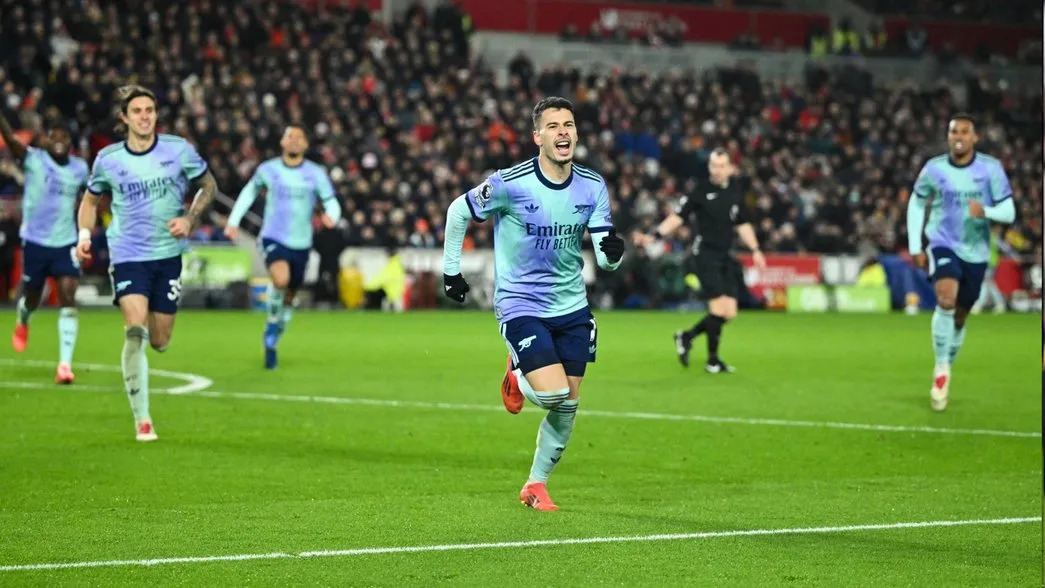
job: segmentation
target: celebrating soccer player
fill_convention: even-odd
[[[73,218],[77,198],[87,181],[88,167],[83,159],[70,155],[71,139],[68,129],[53,127],[41,142],[42,149],[24,145],[16,138],[7,120],[0,114],[0,134],[14,157],[22,161],[25,177],[22,202],[23,214],[20,236],[23,242],[23,290],[18,300],[16,323],[12,339],[14,351],[22,352],[28,344],[30,316],[39,306],[45,281],[50,276],[56,280],[60,308],[58,321],[59,343],[59,363],[56,370],[55,383],[70,384],[75,378],[71,366],[78,328],[78,315],[75,305],[75,295],[80,275],[80,267],[73,250],[76,243],[76,227]]]
[[[99,197],[108,192],[112,198],[112,219],[106,233],[110,251],[114,304],[120,307],[125,321],[125,339],[122,355],[122,374],[135,421],[137,441],[154,441],[157,437],[149,411],[149,381],[145,341],[156,351],[163,352],[170,342],[181,291],[180,278],[185,241],[215,197],[217,187],[206,163],[191,144],[180,137],[156,133],[157,101],[152,92],[142,86],[130,85],[118,90],[119,118],[127,128],[127,138],[100,151],[95,160],[78,215],[79,235],[76,253],[81,262],[91,259],[91,229],[95,226]],[[188,213],[183,213],[187,192],[196,193]]]
[[[333,228],[341,216],[341,210],[326,171],[321,165],[305,159],[304,155],[309,145],[304,129],[292,124],[286,128],[280,143],[282,155],[262,163],[240,193],[227,222],[225,233],[232,240],[236,239],[240,222],[262,189],[267,194],[260,238],[271,282],[267,294],[267,322],[263,337],[266,369],[277,367],[276,345],[291,318],[294,298],[303,281],[313,237],[312,218],[317,199],[321,201],[325,212],[320,217],[325,228]]]
[[[965,322],[980,293],[990,251],[990,222],[1011,223],[1015,220],[1015,208],[1009,181],[999,160],[974,150],[978,139],[974,121],[969,115],[957,114],[949,122],[947,140],[950,153],[932,158],[923,167],[916,180],[907,210],[907,223],[910,253],[919,267],[926,267],[933,282],[937,305],[932,317],[931,326],[935,365],[930,396],[932,410],[941,411],[948,407],[950,370],[965,339]]]
[[[462,303],[470,287],[460,273],[461,250],[469,219],[482,222],[493,217],[496,281],[494,301],[496,317],[510,353],[502,388],[502,399],[508,412],[519,413],[525,398],[548,412],[538,429],[536,450],[528,479],[520,493],[520,501],[539,511],[558,510],[547,493],[546,483],[570,439],[576,416],[580,387],[587,363],[595,361],[597,338],[596,322],[589,309],[582,274],[581,240],[585,229],[592,235],[598,266],[613,271],[620,265],[625,243],[613,231],[608,192],[604,179],[596,173],[572,162],[578,136],[571,102],[551,96],[538,102],[533,111],[533,140],[539,148],[538,156],[513,167],[495,172],[481,184],[453,201],[448,210],[444,254],[445,295]]]
[[[695,231],[698,235],[693,246],[697,274],[704,296],[708,301],[708,314],[689,330],[677,332],[674,336],[677,354],[681,363],[688,367],[692,340],[701,334],[707,334],[707,360],[704,368],[710,373],[730,373],[735,370],[719,358],[718,351],[722,330],[725,324],[737,315],[737,262],[729,253],[735,231],[743,242],[752,252],[754,264],[761,270],[765,269],[765,260],[759,248],[754,229],[748,220],[743,201],[742,179],[734,176],[734,168],[727,152],[720,148],[712,152],[708,163],[710,182],[701,184],[694,193],[682,197],[673,213],[661,222],[653,235],[635,235],[635,244],[644,245],[668,237],[692,217],[696,222]]]

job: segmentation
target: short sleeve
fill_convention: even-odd
[[[187,179],[194,180],[200,177],[206,172],[208,168],[207,164],[198,153],[194,146],[186,141],[184,150],[182,151],[181,164],[183,173]]]
[[[26,172],[37,169],[41,166],[42,154],[42,150],[38,148],[30,146],[26,146],[26,154],[22,162],[23,170]]]
[[[730,211],[730,217],[735,227],[736,226],[746,224],[750,222],[750,218],[747,211],[747,207],[743,201],[733,204]]]
[[[613,228],[609,195],[606,184],[602,183],[596,198],[594,210],[589,218],[587,225],[588,230],[591,234],[608,231]]]
[[[81,160],[80,162],[80,166],[78,170],[78,180],[81,186],[86,186],[90,175],[90,170],[86,162]]]
[[[998,162],[991,166],[989,178],[990,184],[990,201],[991,205],[996,205],[1012,197],[1012,189],[1008,178],[1000,162]]]
[[[498,171],[490,176],[482,183],[466,193],[466,201],[472,216],[476,221],[481,222],[506,210],[508,206],[508,197],[506,189]]]
[[[87,183],[87,190],[95,195],[99,195],[111,192],[112,186],[105,164],[105,160],[101,157],[97,157],[94,162]]]
[[[674,206],[673,212],[685,220],[692,216],[696,211],[698,199],[690,195],[683,195]]]

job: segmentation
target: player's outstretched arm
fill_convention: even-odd
[[[88,190],[84,194],[78,211],[77,222],[79,228],[78,233],[78,240],[75,252],[78,260],[82,263],[91,260],[91,241],[92,231],[97,220],[97,208],[99,196]]]
[[[256,171],[252,178],[243,187],[228,217],[224,232],[227,237],[232,240],[236,240],[238,233],[238,228],[245,214],[250,210],[258,195],[259,188],[263,182],[261,175]]]
[[[455,199],[448,208],[446,216],[446,226],[444,240],[443,262],[444,274],[444,289],[446,296],[462,304],[470,287],[461,274],[460,269],[461,253],[467,228],[471,215],[466,199],[468,195],[462,195]]]
[[[5,117],[0,113],[0,135],[11,152],[14,157],[20,161],[24,159],[27,153],[27,149],[25,145],[15,137],[13,130]]]
[[[684,220],[679,214],[672,212],[660,223],[652,234],[635,233],[632,238],[635,245],[640,246],[646,246],[656,241],[668,238],[684,224]]]

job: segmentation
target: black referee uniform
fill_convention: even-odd
[[[694,271],[699,279],[704,297],[710,300],[721,296],[738,297],[737,262],[729,253],[735,239],[735,226],[750,222],[742,200],[750,182],[745,178],[733,176],[725,188],[708,182],[701,182],[691,194],[682,197],[674,210],[697,234],[693,242]]]

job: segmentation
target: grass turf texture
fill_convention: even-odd
[[[928,317],[746,314],[725,329],[721,353],[739,373],[713,376],[703,373],[703,339],[696,341],[691,369],[678,366],[670,334],[700,317],[665,313],[599,313],[599,358],[583,384],[576,432],[548,487],[562,511],[540,514],[520,506],[516,497],[530,465],[540,410],[529,404],[518,417],[497,409],[506,350],[488,313],[451,312],[398,315],[298,313],[281,343],[279,370],[261,369],[261,314],[181,312],[170,352],[150,355],[150,367],[207,376],[213,391],[448,403],[453,406],[296,402],[226,397],[152,395],[151,406],[160,442],[137,444],[119,373],[75,367],[78,385],[60,388],[50,383],[54,368],[13,364],[12,359],[56,359],[56,312],[34,314],[29,349],[18,357],[5,344],[0,356],[0,565],[300,552],[348,549],[1040,516],[1042,506],[1041,438],[902,432],[584,415],[587,410],[1036,432],[1041,430],[1040,337],[1035,316],[975,316],[955,369],[948,412],[931,413],[928,398],[932,368]],[[1041,585],[1042,526],[1036,523],[696,539],[94,568],[0,572],[0,585],[258,584],[419,585],[837,585]],[[118,366],[122,339],[118,313],[83,311],[75,362]],[[152,388],[181,385],[183,381],[153,376]],[[13,325],[13,313],[5,312],[0,324]]]

